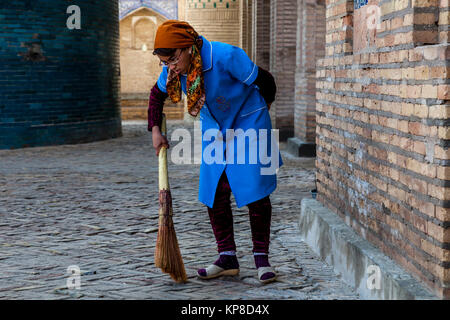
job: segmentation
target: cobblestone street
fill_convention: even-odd
[[[301,198],[310,197],[310,190],[314,188],[314,159],[295,158],[284,152],[285,144],[281,145],[284,164],[279,170],[277,190],[271,196],[273,209],[270,262],[279,274],[278,281],[265,285],[259,283],[253,260],[250,227],[247,207],[237,209],[233,200],[235,235],[241,272],[239,276],[221,278],[207,281],[196,279],[196,270],[213,262],[217,256],[216,245],[205,206],[197,200],[199,165],[176,165],[169,162],[169,178],[173,201],[174,220],[178,239],[189,280],[187,284],[177,284],[155,267],[153,258],[158,226],[158,160],[151,144],[151,134],[146,131],[146,123],[124,122],[122,138],[85,144],[8,150],[0,150],[0,299],[272,299],[304,300],[359,299],[358,295],[340,280],[331,267],[320,260],[298,236],[297,227]],[[76,265],[81,269],[81,289],[67,289],[68,267]],[[182,121],[168,121],[169,133],[175,129],[184,125]],[[187,124],[191,131],[194,124]]]

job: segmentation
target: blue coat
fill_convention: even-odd
[[[199,201],[212,208],[218,182],[224,170],[226,174],[238,208],[263,198],[272,193],[276,188],[276,174],[278,167],[282,165],[282,161],[278,146],[278,131],[272,132],[271,122],[267,106],[256,85],[252,84],[258,75],[258,67],[250,60],[245,51],[235,46],[219,42],[209,42],[203,37],[203,45],[200,53],[202,58],[206,101],[199,114],[202,131],[202,162],[200,168]],[[160,90],[166,93],[167,67],[163,67],[157,83]],[[186,94],[186,76],[181,76],[181,83],[182,89]]]

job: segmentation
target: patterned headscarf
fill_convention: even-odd
[[[206,99],[204,89],[204,81],[202,69],[202,61],[200,53],[202,42],[195,30],[186,22],[175,20],[168,20],[159,27],[156,33],[154,49],[166,48],[171,49],[181,48],[182,49],[192,47],[192,52],[187,73],[187,101],[189,114],[195,117],[201,109]],[[181,85],[180,76],[168,68],[167,85],[166,83],[167,92],[172,102],[176,103],[181,100]]]

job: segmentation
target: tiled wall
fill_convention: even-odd
[[[79,3],[81,18],[81,29],[68,30],[66,23],[72,13],[66,13],[70,2],[55,0],[22,1],[13,0],[0,3],[0,149],[85,142],[121,136],[121,127],[119,98],[120,88],[118,5],[117,1],[84,1]]]

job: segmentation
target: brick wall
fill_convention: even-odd
[[[5,5],[0,5],[0,59],[2,63],[0,77],[0,149],[87,142],[121,136],[120,106],[119,46],[118,1],[98,1],[78,3],[81,10],[81,29],[68,30],[66,22],[70,15],[66,13],[70,2],[57,0],[21,1],[11,0]]]
[[[126,17],[120,21],[120,51],[121,73],[121,90],[123,95],[138,94],[142,94],[147,95],[146,99],[148,99],[148,94],[151,88],[156,82],[161,71],[158,57],[152,54],[154,47],[154,40],[157,28],[166,20],[165,18],[147,8],[143,8]],[[142,48],[145,44],[146,48]]]
[[[204,35],[209,41],[218,41],[228,43],[236,46],[240,46],[240,31],[241,29],[239,16],[239,0],[230,0],[226,1],[216,0],[186,0],[185,15],[186,19],[196,30],[199,34]]]
[[[438,22],[439,42],[442,43],[450,42],[450,27],[449,29],[450,21],[450,5],[449,0],[440,0],[439,3],[439,15]]]
[[[240,0],[239,8],[240,22],[241,29],[240,32],[240,47],[244,49],[249,57],[252,58],[253,56],[253,49],[254,51],[253,44],[253,18],[254,18],[252,10],[253,10],[253,0]]]
[[[317,126],[316,131],[318,200],[335,212],[349,225],[442,297],[450,298],[450,225],[449,152],[450,131],[448,125],[450,110],[449,76],[450,72],[450,49],[448,43],[434,44],[445,40],[442,11],[448,11],[448,2],[428,0],[380,1],[381,14],[379,28],[375,30],[365,30],[366,36],[354,35],[367,42],[356,49],[353,55],[353,31],[361,32],[362,28],[353,23],[353,2],[327,0],[326,57],[317,62]]]
[[[270,70],[274,76],[277,84],[277,94],[276,99],[271,108],[271,117],[275,127],[279,129],[280,136],[280,140],[284,140],[294,135],[294,113],[295,79],[296,47],[297,17],[297,0],[273,0],[270,2],[271,8],[270,18],[271,26],[270,36],[271,34],[270,45],[271,50],[270,57]]]
[[[324,57],[325,51],[325,3],[314,0],[298,0],[297,29],[297,50],[295,80],[295,101],[294,124],[294,130],[295,136],[304,142],[315,142],[315,128],[316,88],[316,61]]]
[[[264,0],[254,0],[253,2],[254,8],[253,12],[254,32],[254,41],[253,54],[254,62],[266,70],[270,70],[270,1]]]

